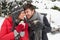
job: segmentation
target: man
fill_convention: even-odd
[[[30,26],[29,26],[29,37],[30,37],[30,40],[48,40],[48,38],[47,38],[47,33],[51,31],[51,27],[50,27],[50,24],[48,22],[47,18],[43,16],[40,13],[38,13],[35,10],[34,6],[32,4],[27,4],[24,6],[24,9],[28,20],[28,22]],[[40,34],[39,34],[39,30],[42,30],[42,36],[41,37],[39,36]],[[39,20],[37,21],[37,19]],[[38,30],[38,29],[40,29]],[[36,20],[36,21],[35,20]],[[36,33],[36,34],[35,34]],[[42,37],[42,38],[41,37]]]

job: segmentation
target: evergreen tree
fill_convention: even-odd
[[[55,6],[50,9],[52,9],[60,11],[60,8],[56,6]]]
[[[7,4],[6,0],[4,0],[2,3],[2,13],[4,13],[4,15],[7,15]]]

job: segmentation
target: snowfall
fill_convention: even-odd
[[[39,3],[34,0],[33,1],[35,2],[31,3],[37,7],[39,8],[35,10],[38,12],[47,14],[47,16],[46,16],[52,28],[55,27],[56,28],[60,28],[60,11],[51,9],[51,7],[58,6],[56,7],[60,7],[60,2],[58,1],[53,2],[46,0],[36,0],[40,2]],[[47,33],[48,39],[51,40],[60,40],[60,33],[55,34]],[[0,17],[0,29],[1,27],[1,26],[3,23],[5,19],[4,17]]]

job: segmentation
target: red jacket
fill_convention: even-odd
[[[0,35],[0,40],[15,40],[14,34],[15,33],[11,31],[11,30],[13,26],[12,18],[10,17],[9,17],[5,19],[2,25]],[[22,38],[21,36],[20,40],[28,40],[28,24],[26,22],[25,25],[26,23],[25,27],[26,27],[24,30],[25,32],[25,36]],[[23,30],[22,29],[22,25],[18,25],[16,28],[16,29],[19,28],[18,32],[19,31]]]

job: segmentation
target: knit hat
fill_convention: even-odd
[[[24,11],[23,6],[18,5],[14,6],[11,10],[12,17],[13,15],[16,19],[22,10],[23,11]]]
[[[11,9],[11,10],[12,22],[13,20],[13,25],[12,32],[14,30],[15,26],[17,26],[20,21],[19,19],[18,21],[18,17],[21,11],[24,11],[23,6],[17,5],[15,6]]]

